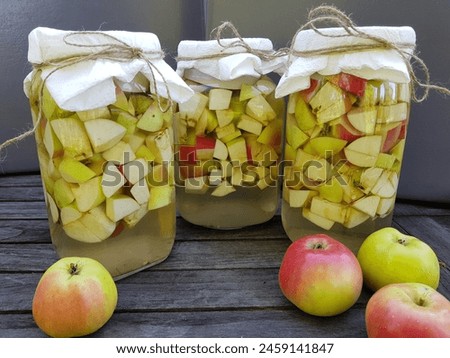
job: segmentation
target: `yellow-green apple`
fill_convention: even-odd
[[[262,131],[263,127],[262,123],[251,117],[247,115],[243,114],[237,124],[237,128],[241,129],[247,132],[252,133],[256,135],[260,135]]]
[[[247,148],[245,139],[241,136],[239,137],[234,139],[226,144],[231,162],[240,163],[245,163],[247,160]]]
[[[85,336],[95,332],[105,325],[114,313],[118,298],[117,288],[113,279],[110,274],[102,264],[94,259],[82,257],[65,257],[52,264],[43,274],[36,288],[32,304],[32,315],[39,328],[51,337],[61,337],[65,338]]]
[[[399,139],[403,126],[406,121],[401,122],[395,122],[391,123],[377,124],[375,129],[375,133],[383,137],[382,142],[382,146],[381,151],[385,153],[389,152],[392,149]]]
[[[180,118],[185,119],[192,119],[196,121],[199,119],[208,102],[209,98],[203,94],[199,93],[195,93],[189,100],[179,104],[179,108]]]
[[[372,167],[376,164],[377,157],[381,150],[382,140],[382,136],[376,135],[371,136],[364,136],[355,140],[349,144],[344,149],[344,151],[346,158],[350,163],[360,167]]]
[[[102,203],[106,198],[103,192],[102,185],[102,176],[97,176],[83,183],[77,185],[73,185],[72,190],[78,210],[81,212],[86,212]]]
[[[94,109],[81,111],[77,111],[78,118],[82,121],[87,121],[98,118],[109,119],[111,118],[111,114],[109,109],[107,108],[109,107],[100,107]]]
[[[322,216],[315,214],[305,207],[304,207],[302,211],[302,214],[304,218],[305,218],[314,224],[324,229],[325,230],[330,230],[333,226],[335,222]]]
[[[92,170],[82,163],[69,157],[62,160],[58,167],[58,169],[62,177],[66,181],[69,183],[81,183],[85,182],[94,177],[95,177],[96,173]]]
[[[243,83],[241,87],[239,94],[239,101],[244,101],[254,97],[261,94],[262,92],[256,87],[250,84]],[[268,91],[268,87],[264,85],[272,84],[272,82],[270,81],[264,80],[260,80],[259,87],[263,90]]]
[[[377,123],[385,123],[400,122],[406,120],[408,116],[408,110],[409,112],[408,106],[406,102],[400,102],[400,103],[384,106],[378,106],[377,119]]]
[[[343,204],[339,203],[335,203],[316,196],[312,198],[310,210],[313,213],[335,222],[344,223],[346,216],[346,212],[347,206]]]
[[[327,81],[318,91],[314,96],[309,103],[317,116],[317,121],[320,123],[328,122],[341,116],[349,111],[352,107],[353,99],[348,95],[339,87]]]
[[[331,137],[324,136],[320,137],[312,138],[309,142],[314,153],[318,155],[323,158],[324,157],[329,157],[337,154],[344,148],[347,143],[345,140],[337,138]]]
[[[111,197],[113,195],[125,185],[126,180],[123,174],[116,165],[112,162],[107,162],[105,165],[103,174],[102,175],[102,182],[101,182],[103,194],[107,197]]]
[[[287,299],[306,313],[319,316],[333,316],[348,310],[357,300],[361,293],[363,281],[361,269],[355,255],[343,244],[327,235],[320,234],[306,236],[295,241],[288,248],[282,260],[278,277],[281,290]]]
[[[369,338],[450,338],[450,303],[448,299],[430,286],[423,284],[410,282],[408,283],[400,283],[390,284],[381,288],[372,295],[367,304],[365,314],[365,320],[367,333]]]
[[[146,138],[146,145],[151,151],[155,156],[155,161],[158,163],[169,163],[173,161],[173,133],[170,128],[166,128],[166,129],[159,132],[149,134]]]
[[[371,135],[374,134],[377,118],[377,109],[372,107],[367,108],[363,107],[354,108],[347,113],[347,118],[351,125],[357,130],[365,134]]]
[[[159,131],[163,126],[166,117],[171,116],[171,111],[163,112],[159,107],[158,101],[154,101],[148,108],[139,120],[137,124],[137,127],[146,131],[153,132]]]
[[[286,138],[287,144],[289,144],[294,150],[296,149],[306,142],[309,138],[309,136],[302,131],[297,125],[297,123],[294,117],[290,116],[287,117],[286,126]]]
[[[317,122],[315,114],[311,110],[305,99],[298,93],[297,100],[295,106],[295,113],[294,111],[295,118],[299,127],[302,131],[306,131],[310,130],[316,126]]]
[[[349,121],[347,117],[347,115],[344,115],[340,117],[340,121],[336,124],[331,127],[332,129],[332,134],[337,138],[338,138],[348,141],[346,142],[351,142],[363,136],[363,133],[356,129]]]
[[[376,231],[366,238],[359,249],[357,256],[363,272],[365,284],[371,289],[375,291],[386,285],[393,283],[410,282],[416,282],[425,284],[435,289],[438,287],[440,276],[440,269],[438,260],[436,254],[430,246],[418,238],[404,234],[392,227],[387,227]]]
[[[106,199],[106,214],[108,218],[114,222],[116,222],[122,219],[126,216],[132,213],[140,208],[140,205],[132,198],[126,195],[122,194],[116,194]]]
[[[126,132],[127,134],[131,134],[135,133],[136,129],[136,125],[139,119],[132,115],[127,112],[119,112],[117,116],[116,122],[126,128]]]
[[[213,154],[213,158],[215,158],[221,160],[227,160],[228,156],[228,151],[227,147],[221,140],[217,139],[216,138]]]
[[[311,102],[310,101],[318,90],[320,89],[320,83],[317,79],[311,78],[310,80],[310,84],[309,88],[303,90],[299,92],[299,96],[307,103]]]
[[[111,161],[123,164],[127,162],[135,159],[135,154],[129,144],[123,141],[120,141],[112,147],[106,150],[102,153],[103,158],[107,161]]]
[[[217,110],[216,113],[217,122],[218,126],[223,127],[224,127],[232,122],[235,116],[235,114],[233,110],[231,109],[227,109],[223,110]]]
[[[43,138],[43,142],[46,149],[51,159],[52,158],[61,156],[64,154],[64,150],[62,145],[61,143],[54,132],[50,123],[51,122],[47,122],[45,126],[45,128]]]
[[[166,184],[166,185],[155,186],[150,188],[150,197],[148,203],[148,210],[153,210],[161,208],[166,206],[170,204],[174,201],[175,193],[175,188],[171,185]]]

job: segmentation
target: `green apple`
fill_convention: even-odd
[[[344,190],[336,177],[332,177],[332,178],[318,187],[318,191],[320,195],[320,197],[334,203],[340,203],[343,199],[344,194]]]
[[[124,136],[126,132],[126,128],[119,124],[114,121],[107,119],[92,119],[84,123],[85,128],[90,141],[95,153],[99,153],[104,151],[112,147],[120,141]]]
[[[78,118],[83,122],[99,118],[106,119],[110,119],[111,115],[110,111],[108,107],[100,107],[94,109],[81,111],[77,111]]]
[[[124,111],[128,111],[129,107],[128,100],[125,94],[122,89],[118,86],[117,85],[115,90],[116,94],[116,100],[112,105]]]
[[[132,198],[126,195],[120,194],[116,194],[106,199],[106,214],[108,218],[114,222],[116,222],[122,219],[126,216],[132,213],[140,208],[140,205]]]
[[[138,131],[132,134],[126,134],[122,139],[122,141],[129,144],[132,151],[136,153],[136,152],[145,142],[146,138],[146,134],[142,131]]]
[[[212,110],[224,110],[229,108],[232,95],[232,91],[230,90],[219,88],[214,88],[209,91],[209,109]]]
[[[117,288],[111,275],[101,263],[93,259],[81,257],[65,257],[50,266],[41,277],[35,291],[32,304],[32,314],[35,322],[42,331],[53,337],[74,337],[85,336],[95,332],[107,323],[113,314],[116,307],[118,295]]]
[[[82,163],[78,161],[68,157],[63,159],[59,165],[58,169],[62,177],[65,180],[70,183],[82,183],[87,181],[95,176],[95,172]]]
[[[393,283],[410,282],[423,283],[435,289],[438,287],[440,276],[440,270],[438,258],[431,247],[421,240],[415,237],[401,233],[397,229],[390,227],[386,227],[375,232],[368,236],[363,242],[358,252],[357,256],[362,269],[365,283],[369,288],[375,291],[386,285]]]
[[[135,154],[136,158],[140,158],[144,159],[149,162],[153,162],[154,161],[156,157],[154,153],[145,145],[141,145],[136,151]]]
[[[91,157],[93,154],[90,142],[83,123],[78,118],[69,117],[71,118],[65,118],[55,119],[50,122],[53,130],[61,143],[65,151],[71,153],[75,159],[85,159]]]
[[[283,128],[283,121],[279,118],[273,120],[264,128],[259,136],[258,135],[257,142],[268,145],[274,148],[280,147]]]
[[[102,187],[102,176],[98,176],[78,185],[74,185],[72,188],[73,195],[76,201],[77,207],[80,212],[84,212],[88,211],[102,203],[106,198],[103,192]]]
[[[376,160],[375,165],[376,167],[386,169],[391,169],[393,166],[396,160],[395,156],[385,153],[379,153]]]

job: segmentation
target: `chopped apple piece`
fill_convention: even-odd
[[[242,137],[238,137],[227,143],[226,144],[231,162],[236,163],[242,163],[247,161],[247,151],[246,142],[244,138]]]
[[[133,197],[136,201],[136,202],[142,206],[142,204],[147,204],[150,196],[150,192],[145,178],[143,178],[134,184],[130,190],[130,192]],[[147,205],[144,206],[147,207]]]
[[[377,208],[377,215],[383,217],[389,213],[390,213],[394,206],[395,202],[395,195],[389,198],[380,198],[380,200],[379,204]]]
[[[252,98],[262,93],[258,88],[252,85],[244,83],[241,87],[240,91],[239,98],[240,101],[244,101]],[[260,82],[260,88],[262,88],[263,83]],[[272,83],[273,82],[267,81],[268,82]]]
[[[89,110],[81,111],[77,111],[78,118],[83,122],[88,121],[94,119],[102,118],[103,119],[110,119],[111,115],[110,111],[108,107],[100,107],[98,108]]]
[[[135,159],[135,155],[131,148],[131,146],[123,141],[119,141],[118,143],[109,149],[103,152],[102,153],[103,158],[108,161],[113,161],[119,164],[124,164]]]
[[[360,179],[360,183],[362,187],[363,187],[366,194],[370,192],[375,185],[379,179],[383,172],[383,168],[372,167],[368,168],[362,172]]]
[[[223,177],[222,170],[217,168],[212,168],[210,172],[209,173],[208,179],[209,185],[213,186],[217,186],[221,184],[223,180],[222,181]]]
[[[119,124],[111,120],[105,119],[92,119],[84,123],[86,131],[95,153],[102,152],[112,147],[120,141],[124,136],[126,132],[126,128]]]
[[[396,160],[395,156],[385,153],[379,153],[375,164],[376,167],[386,169],[391,169],[393,166]]]
[[[335,222],[339,222],[339,223],[343,224],[345,220],[347,206],[339,203],[334,203],[316,196],[312,198],[312,199],[310,208],[311,212],[326,218]]]
[[[366,214],[372,217],[375,217],[379,203],[380,199],[380,197],[375,195],[370,195],[372,196],[367,196],[360,199],[356,201],[352,204],[353,207]]]
[[[228,151],[227,147],[221,140],[217,139],[215,142],[215,144],[213,152],[213,158],[219,159],[220,160],[226,160],[228,157]]]
[[[159,107],[158,101],[154,101],[148,108],[139,120],[137,124],[137,127],[143,130],[150,132],[156,132],[162,129],[165,121],[165,117],[171,117],[171,112],[170,110],[165,113],[163,113]]]
[[[70,204],[75,200],[75,198],[72,191],[71,185],[62,178],[59,179],[54,182],[54,191],[53,196],[56,203],[59,208],[62,208],[69,205]]]
[[[50,122],[53,130],[61,143],[65,151],[70,153],[76,159],[85,159],[91,157],[93,154],[89,139],[84,127],[83,122],[76,118],[62,118],[60,119],[55,119]]]
[[[365,134],[372,135],[375,131],[375,127],[377,120],[377,108],[372,108],[358,107],[360,108],[355,108],[351,110],[347,113],[347,117],[349,121],[355,129]]]
[[[304,218],[305,218],[314,224],[320,227],[325,230],[330,230],[333,226],[335,222],[322,216],[316,214],[312,212],[308,209],[304,207],[302,211],[302,214]]]
[[[323,184],[318,187],[318,191],[320,195],[320,197],[334,203],[340,203],[343,199],[344,191],[339,181],[336,177],[332,177],[330,180]]]
[[[64,231],[66,235],[75,240],[86,243],[97,243],[102,241],[84,225],[80,222],[81,217],[79,220],[72,221],[63,226]]]
[[[116,122],[126,128],[126,133],[129,134],[133,134],[136,130],[136,125],[139,119],[132,115],[127,112],[120,112],[117,117]]]
[[[243,114],[237,125],[238,128],[250,133],[257,135],[260,135],[262,131],[263,126],[261,122],[258,121],[247,115]]]
[[[73,203],[69,205],[62,208],[60,214],[61,221],[63,225],[65,225],[69,223],[77,220],[81,218],[82,214],[77,208],[75,203]]]
[[[290,207],[297,208],[303,207],[307,201],[310,197],[312,192],[311,190],[296,190],[285,187],[283,190],[283,198],[289,203]]]
[[[332,137],[328,137],[322,136],[324,137],[320,137],[312,138],[309,143],[316,154],[322,157],[328,158],[337,154],[344,148],[347,143],[347,141],[340,139]]]
[[[77,206],[78,210],[81,212],[86,212],[99,205],[105,200],[105,196],[102,189],[102,179],[99,175],[85,182],[73,187],[72,190]]]
[[[102,188],[104,195],[108,198],[115,194],[115,193],[125,185],[126,180],[123,174],[113,162],[107,162],[102,176]]]
[[[70,183],[82,183],[87,181],[95,176],[95,172],[90,169],[82,163],[71,158],[64,158],[59,165],[58,169],[62,177],[65,180]]]
[[[147,136],[146,141],[147,146],[152,152],[155,156],[155,162],[160,163],[168,163],[172,162],[173,158],[173,138],[171,130],[167,128],[162,131],[157,133],[153,133]]]
[[[224,127],[230,124],[233,120],[235,115],[234,116],[234,111],[231,109],[226,109],[224,110],[217,110],[216,113],[217,120],[219,128],[220,127]]]
[[[383,198],[388,198],[394,196],[396,192],[398,184],[398,178],[396,173],[386,170],[385,169],[375,185],[371,191],[372,193],[379,196]]]
[[[404,101],[400,103],[394,104],[386,106],[378,106],[377,119],[377,123],[383,123],[400,122],[405,120],[408,116],[408,105]]]
[[[257,142],[268,145],[274,148],[278,148],[281,144],[281,139],[283,127],[283,121],[280,119],[274,119],[264,128],[259,136],[258,135]]]
[[[208,114],[210,111],[206,107],[205,109],[202,113],[195,126],[195,132],[196,136],[203,136],[206,131],[207,126],[208,122]]]
[[[287,118],[286,131],[286,137],[287,143],[293,148],[291,149],[296,149],[306,142],[309,138],[297,125],[297,124],[294,118],[290,117]]]
[[[141,158],[128,162],[123,165],[122,171],[127,180],[133,185],[137,183],[149,173],[149,165],[147,161]]]
[[[97,237],[100,242],[110,237],[116,228],[116,224],[107,217],[105,213],[105,208],[104,204],[93,208],[79,219],[82,225],[86,227],[91,233]]]
[[[374,135],[375,136],[365,136],[357,139],[349,144],[346,149],[376,157],[380,153],[382,140],[382,137]]]
[[[216,141],[214,138],[210,137],[197,137],[196,140],[195,150],[196,152],[196,159],[201,160],[208,160],[213,158],[214,151],[215,149]]]
[[[255,86],[258,91],[265,95],[269,95],[273,93],[276,88],[276,86],[274,82],[269,78],[265,76],[264,76],[255,83]]]
[[[113,106],[123,110],[124,111],[128,111],[129,106],[128,104],[128,100],[125,94],[119,86],[116,86],[116,90],[115,88],[116,94],[116,100]]]
[[[122,141],[129,144],[133,152],[137,152],[137,151],[145,142],[146,136],[143,132],[139,131],[133,134],[126,134],[122,139]]]
[[[236,190],[227,180],[223,180],[212,192],[211,195],[217,197],[223,197],[236,191]]]
[[[64,151],[63,147],[61,143],[55,134],[51,126],[50,122],[46,122],[43,138],[43,142],[46,149],[50,157],[51,158],[52,158],[63,155]]]
[[[185,179],[184,184],[184,188],[186,193],[193,194],[204,194],[208,190],[208,186],[207,182],[208,178],[207,176],[200,176],[198,177],[194,177]]]
[[[139,221],[143,218],[144,218],[148,211],[147,204],[148,203],[143,203],[145,204],[141,204],[139,209],[128,215],[124,217],[123,221],[124,221],[129,228],[136,226]]]
[[[345,221],[344,220],[343,226],[349,229],[353,228],[363,223],[369,219],[370,217],[369,215],[356,209],[352,207],[348,207],[347,209]]]
[[[331,166],[329,162],[325,159],[323,158],[318,158],[320,159],[315,159],[311,161],[306,169],[305,173],[307,177],[313,181],[321,183],[327,181],[331,172]]]
[[[50,215],[53,223],[56,223],[59,219],[59,210],[52,196],[47,192],[46,195],[46,200],[48,207],[50,211]]]
[[[376,156],[369,155],[367,154],[354,151],[347,148],[344,148],[345,155],[347,160],[352,164],[361,167],[372,167],[375,165],[377,158]]]
[[[391,149],[390,154],[392,155],[400,162],[402,161],[405,145],[405,139],[402,139]]]
[[[333,83],[338,86],[345,91],[353,94],[359,96],[363,96],[365,92],[367,80],[350,74],[344,73],[340,73],[334,76],[330,76],[329,81]]]
[[[135,211],[140,209],[140,205],[132,198],[126,195],[120,194],[116,194],[111,197],[106,199],[106,214],[108,218],[114,222],[117,222],[122,219],[126,216],[129,215]]]
[[[252,98],[247,102],[246,111],[247,114],[264,124],[266,124],[270,121],[276,118],[277,114],[276,113],[264,97],[263,95],[259,95]]]
[[[183,103],[179,103],[179,108],[180,118],[187,119],[192,119],[196,121],[199,119],[208,102],[208,97],[203,94],[199,93],[195,93],[189,100]]]
[[[153,210],[161,208],[169,205],[174,201],[175,193],[175,188],[170,185],[162,185],[160,186],[155,186],[150,189],[150,198],[148,202],[148,209]]]
[[[232,97],[232,91],[230,90],[218,88],[214,88],[209,91],[209,109],[212,110],[221,110],[228,109],[230,105],[231,95]]]

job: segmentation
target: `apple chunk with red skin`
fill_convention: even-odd
[[[116,307],[118,295],[116,286],[110,274],[102,264],[93,259],[81,257],[67,257],[59,260],[48,268],[42,276],[36,288],[32,305],[33,318],[40,329],[50,336],[55,337],[78,337],[90,334],[101,328],[111,317]]]
[[[354,254],[343,244],[327,235],[317,234],[303,237],[297,240],[288,247],[281,264],[278,277],[281,290],[287,299],[306,313],[319,316],[331,316],[339,314],[350,308],[356,301],[361,294],[363,280],[360,266]]]
[[[366,329],[369,338],[450,338],[450,302],[441,294],[432,288],[424,284],[418,283],[396,283],[385,286],[374,293],[367,303],[365,315]]]
[[[350,74],[344,73],[340,73],[329,78],[329,81],[337,85],[342,89],[346,91],[356,95],[360,97],[364,95],[366,86],[367,80]]]

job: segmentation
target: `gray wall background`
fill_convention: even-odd
[[[98,0],[94,1],[84,0],[0,0],[0,121],[0,143],[31,127],[28,103],[22,89],[22,81],[30,69],[27,59],[27,35],[36,26],[45,26],[68,30],[119,30],[152,32],[158,35],[163,47],[169,55],[166,59],[173,67],[178,41],[185,39],[209,39],[210,31],[224,21],[231,21],[244,37],[269,37],[277,48],[286,46],[299,26],[305,22],[308,10],[325,2],[321,0]],[[420,104],[412,104],[411,118],[398,196],[402,198],[450,203],[450,99],[432,92],[429,99]],[[326,4],[333,4],[350,15],[357,25],[364,26],[376,25],[397,26],[408,25],[416,29],[418,53],[428,66],[434,83],[450,87],[450,33],[448,26],[450,15],[450,0],[330,0]],[[29,138],[9,148],[0,155],[0,175],[6,175],[10,173],[33,172],[38,170],[34,138]]]

